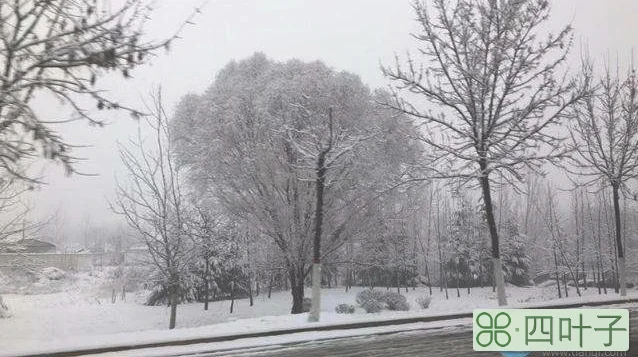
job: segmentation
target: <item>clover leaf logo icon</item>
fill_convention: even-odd
[[[488,347],[493,341],[500,347],[506,347],[511,341],[511,335],[505,330],[511,323],[511,318],[508,313],[504,312],[499,313],[493,318],[488,312],[481,312],[476,318],[476,323],[481,330],[476,336],[477,343],[482,347]]]

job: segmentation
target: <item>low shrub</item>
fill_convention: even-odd
[[[343,314],[353,314],[355,311],[355,306],[350,304],[339,304],[335,309],[336,313]]]
[[[384,303],[378,300],[373,299],[369,299],[369,300],[364,301],[361,305],[364,310],[368,313],[376,313],[380,312],[383,308]]]
[[[0,318],[7,318],[11,316],[9,312],[8,308],[4,303],[2,298],[0,295]]]
[[[357,304],[363,307],[363,306],[367,301],[372,300],[383,303],[384,299],[384,293],[380,291],[376,290],[369,289],[365,289],[357,293],[356,300]]]
[[[429,306],[431,302],[431,297],[429,296],[423,296],[416,299],[417,304],[423,309],[427,309]]]
[[[396,311],[409,311],[410,307],[405,296],[401,295],[400,293],[392,292],[388,292],[383,295],[383,301],[386,305],[389,310]]]

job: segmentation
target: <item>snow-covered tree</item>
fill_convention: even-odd
[[[74,120],[82,120],[101,125],[100,121],[91,116],[90,108],[83,106],[81,98],[90,98],[98,109],[127,110],[137,116],[139,111],[109,99],[104,90],[97,83],[98,78],[109,73],[118,72],[125,78],[129,77],[135,68],[147,62],[156,50],[169,45],[178,35],[179,31],[172,37],[158,41],[144,39],[143,26],[152,11],[150,4],[144,0],[131,0],[113,8],[105,2],[92,0],[67,1],[61,0],[48,1],[22,0],[0,2],[0,60],[0,123],[2,128],[0,134],[0,166],[2,173],[32,179],[23,170],[25,163],[33,157],[40,156],[63,164],[68,173],[73,172],[76,160],[72,155],[70,145],[56,133],[52,124]],[[52,95],[73,110],[74,115],[67,119],[43,117],[33,109],[33,99],[40,94]]]
[[[16,179],[37,182],[41,181],[26,169],[29,162],[38,157],[49,159],[62,164],[68,174],[72,173],[77,160],[72,153],[72,146],[55,131],[55,124],[77,120],[83,120],[93,124],[103,124],[90,113],[91,108],[110,110],[125,110],[137,117],[139,113],[136,109],[110,99],[103,87],[96,83],[98,79],[110,73],[119,73],[127,79],[135,68],[146,63],[159,48],[167,47],[178,36],[183,25],[169,38],[156,41],[145,38],[143,30],[152,10],[150,2],[145,0],[128,0],[117,6],[110,6],[110,1],[84,0],[69,1],[65,0],[40,1],[34,0],[11,1],[0,1],[0,119],[0,177],[4,183]],[[35,110],[33,100],[40,95],[50,95],[71,109],[74,114],[66,118],[52,117]],[[88,107],[84,105],[87,99],[93,102]],[[184,24],[191,23],[190,18]]]
[[[502,224],[503,240],[503,268],[505,275],[505,280],[510,283],[517,286],[525,286],[530,285],[530,280],[529,271],[531,260],[526,248],[529,245],[525,236],[520,233],[517,222],[513,219],[509,218]]]
[[[501,254],[492,196],[494,173],[501,173],[511,184],[519,181],[526,167],[538,168],[542,162],[556,160],[565,152],[562,139],[552,128],[566,116],[566,110],[584,95],[579,86],[559,73],[571,45],[571,27],[567,26],[556,34],[542,35],[542,28],[551,14],[548,0],[501,1],[493,0],[439,0],[429,1],[415,0],[413,4],[420,30],[414,35],[419,45],[420,58],[408,57],[406,66],[399,59],[393,68],[386,67],[382,71],[395,85],[395,100],[387,105],[409,115],[415,120],[426,124],[421,140],[428,145],[430,152],[426,162],[435,177],[459,177],[478,184],[481,189],[487,226],[490,233],[494,276],[497,284],[499,306],[507,303],[501,265]],[[416,97],[426,99],[430,106],[422,108]]]
[[[322,257],[336,251],[347,239],[363,233],[371,219],[368,208],[391,178],[396,176],[412,147],[409,140],[399,141],[397,132],[412,126],[399,123],[396,113],[375,105],[375,99],[384,93],[372,93],[354,74],[334,71],[320,62],[304,63],[295,59],[281,64],[268,59],[262,54],[257,54],[245,60],[228,64],[217,76],[212,86],[202,95],[188,95],[179,105],[173,122],[181,162],[191,169],[191,181],[202,193],[212,195],[227,214],[259,234],[272,240],[281,251],[292,289],[293,302],[292,313],[300,313],[302,309],[304,279],[309,272],[309,260],[316,228],[317,158],[331,134],[336,145],[324,158],[331,169],[326,171],[324,179]],[[333,132],[329,130],[329,108],[333,110]]]
[[[193,246],[187,225],[187,205],[181,176],[183,169],[174,162],[174,149],[171,142],[166,113],[163,105],[160,90],[153,98],[153,106],[148,108],[151,113],[140,125],[136,139],[130,141],[128,146],[121,144],[119,148],[120,156],[126,170],[128,180],[118,181],[116,189],[116,198],[112,206],[114,212],[123,216],[129,226],[137,232],[149,250],[151,261],[157,272],[155,284],[161,295],[166,296],[170,307],[169,329],[175,328],[177,307],[184,293],[188,288],[191,268],[190,263]],[[150,139],[146,140],[142,133],[142,124],[148,124],[143,127],[151,132]]]
[[[480,244],[482,239],[480,232],[482,227],[476,209],[468,197],[455,190],[453,197],[457,201],[456,208],[452,213],[448,229],[448,238],[446,244],[449,254],[449,260],[446,262],[448,275],[447,280],[456,284],[457,288],[457,295],[460,295],[459,286],[467,287],[469,294],[471,285],[472,286],[481,279],[481,272],[485,271],[480,265],[482,265]]]
[[[575,173],[584,177],[584,184],[604,184],[611,188],[612,194],[615,246],[617,255],[620,290],[620,296],[626,296],[626,274],[625,253],[621,222],[621,194],[629,192],[627,184],[629,180],[636,179],[638,172],[638,77],[633,66],[623,76],[618,69],[614,75],[608,67],[592,95],[573,108],[572,113],[573,120],[570,129],[572,142],[570,146],[573,152],[571,159]],[[591,76],[591,73],[584,73],[584,76]]]

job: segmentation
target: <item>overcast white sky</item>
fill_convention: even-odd
[[[402,54],[416,47],[409,34],[415,30],[414,15],[408,0],[210,0],[194,26],[186,28],[180,41],[174,44],[170,53],[160,55],[151,65],[133,72],[134,79],[125,81],[121,78],[103,79],[101,83],[123,102],[135,104],[155,86],[162,85],[166,103],[171,107],[187,92],[201,92],[210,85],[215,74],[230,60],[244,58],[259,50],[275,60],[286,60],[294,57],[309,61],[319,59],[336,69],[355,72],[372,88],[388,84],[379,71],[379,63],[391,64],[395,53]],[[64,137],[74,144],[92,146],[76,150],[77,154],[88,159],[79,166],[80,171],[94,173],[98,177],[63,176],[61,168],[49,164],[44,172],[48,184],[38,190],[30,200],[35,207],[35,217],[45,217],[58,209],[66,231],[72,235],[87,216],[97,224],[111,224],[117,220],[109,210],[106,199],[113,196],[114,175],[124,176],[116,150],[116,142],[125,140],[135,133],[136,123],[123,113],[108,118],[111,123],[107,128],[94,128],[80,122],[58,128]],[[609,54],[614,58],[618,55],[623,59],[628,58],[631,50],[638,48],[638,0],[554,0],[551,29],[571,22],[575,29],[576,47],[573,52],[578,52],[579,42],[587,42],[592,56],[598,60]],[[179,24],[201,0],[160,0],[147,29],[148,37],[161,38],[173,32]],[[65,109],[48,100],[41,100],[36,103],[40,112],[66,114]],[[578,56],[573,56],[571,66],[578,67]]]

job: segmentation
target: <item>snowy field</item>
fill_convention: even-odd
[[[26,348],[45,349],[50,346],[65,346],[87,343],[91,345],[100,341],[154,341],[160,338],[188,338],[274,329],[300,327],[308,324],[306,314],[290,316],[291,297],[289,292],[274,292],[269,300],[264,292],[256,297],[254,306],[250,308],[248,299],[236,300],[233,314],[229,313],[230,301],[211,302],[208,311],[204,311],[201,303],[184,304],[178,307],[177,330],[167,331],[169,308],[162,306],[143,306],[143,293],[128,293],[126,301],[111,302],[110,291],[105,270],[66,276],[63,280],[49,281],[42,279],[26,290],[30,294],[3,294],[4,302],[9,306],[12,317],[0,320],[0,341],[5,353]],[[347,293],[343,287],[329,289],[323,289],[322,307],[323,313],[321,324],[328,324],[403,317],[443,315],[450,313],[471,312],[474,308],[497,307],[496,295],[491,288],[472,289],[470,296],[465,289],[461,289],[461,298],[457,297],[455,289],[449,289],[450,298],[446,301],[445,296],[438,288],[433,290],[432,301],[428,309],[422,309],[414,302],[417,298],[428,294],[427,288],[422,287],[401,291],[407,298],[412,310],[405,312],[383,311],[377,314],[367,314],[360,307],[351,315],[337,314],[333,311],[338,304],[345,303],[356,305],[356,293],[363,288],[355,288]],[[570,297],[556,302],[556,291],[554,287],[541,287],[519,288],[511,286],[507,288],[510,306],[540,305],[555,302],[563,303],[617,298],[612,289],[609,295],[601,297],[593,287],[583,291],[583,297],[579,299],[574,288],[569,289]],[[638,291],[630,290],[630,297],[638,297]],[[48,290],[52,293],[34,293]]]

